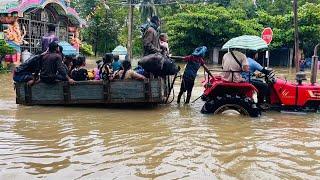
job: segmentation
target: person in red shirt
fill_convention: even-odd
[[[187,64],[184,72],[180,90],[177,101],[178,105],[180,102],[181,97],[185,91],[187,93],[186,103],[187,105],[190,101],[191,95],[194,84],[195,79],[197,75],[198,69],[202,66],[207,73],[211,76],[213,76],[212,75],[208,68],[205,64],[204,58],[206,51],[207,53],[207,48],[206,46],[202,46],[195,49],[195,51],[190,55],[183,58],[186,63],[187,61]]]

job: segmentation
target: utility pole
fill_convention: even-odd
[[[134,6],[132,4],[132,0],[128,0],[129,7],[128,14],[128,38],[127,45],[128,57],[131,62],[132,58],[132,42],[133,36],[132,32],[133,28],[133,10]]]
[[[297,15],[298,4],[297,0],[294,0],[293,3],[294,19],[294,49],[295,53],[294,57],[296,69],[296,72],[299,72],[300,70],[299,63],[300,65],[299,60],[300,62],[299,57],[300,57],[299,54],[300,53],[299,50],[299,44],[298,27],[298,13]]]

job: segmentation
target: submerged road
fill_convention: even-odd
[[[175,102],[169,105],[143,109],[137,108],[110,109],[95,107],[70,107],[36,106],[28,107],[15,104],[15,97],[10,74],[0,74],[0,179],[146,179],[215,179],[320,179],[320,114],[308,114],[302,115],[282,114],[278,112],[267,112],[260,118],[252,118],[237,116],[221,116],[203,115],[199,112],[204,102],[198,101],[194,104],[178,106]],[[193,100],[201,94],[201,89],[200,77],[193,94]],[[180,81],[175,87],[177,93]]]

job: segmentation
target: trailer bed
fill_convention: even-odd
[[[16,97],[16,103],[24,105],[51,105],[86,104],[115,104],[142,103],[159,104],[164,103],[169,91],[167,80],[168,78],[157,78],[153,79],[147,79],[143,81],[131,80],[100,81],[83,81],[77,82],[73,86],[66,82],[60,82],[53,84],[39,83],[29,87],[26,83],[15,83]]]

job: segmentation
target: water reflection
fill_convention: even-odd
[[[155,108],[143,109],[136,108],[112,109],[97,107],[73,107],[37,106],[30,107],[15,105],[14,94],[8,77],[3,75],[5,88],[0,89],[0,179],[32,179],[37,178],[60,179],[103,179],[107,178],[130,179],[134,178],[175,179],[184,178],[191,179],[208,178],[228,179],[318,179],[320,172],[320,138],[319,134],[320,114],[307,114],[302,116],[272,112],[264,113],[261,118],[250,118],[239,116],[221,116],[203,115],[199,112],[204,102],[198,101],[188,106],[172,104]],[[202,89],[198,80],[194,93],[194,99],[201,94]],[[176,91],[180,88],[177,83]]]

